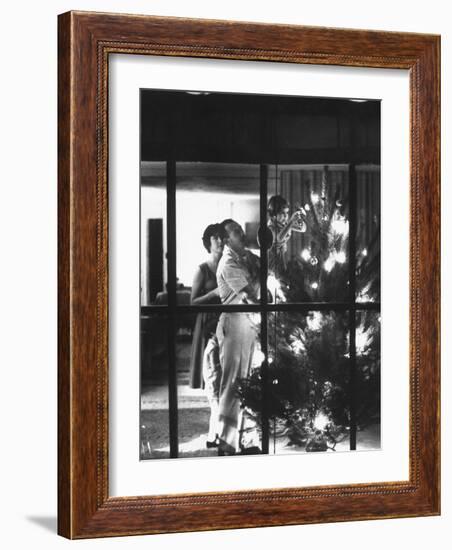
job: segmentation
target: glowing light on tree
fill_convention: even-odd
[[[315,428],[318,430],[324,430],[329,422],[329,417],[322,412],[319,412],[316,416],[313,423]]]
[[[369,293],[371,287],[371,283],[369,283],[363,287],[358,293],[356,300],[357,302],[361,303],[371,301],[373,301],[372,298]]]
[[[318,193],[311,193],[311,200],[313,204],[318,204],[320,200],[320,197]]]
[[[344,236],[348,234],[349,228],[349,224],[347,220],[343,217],[339,217],[331,222],[331,226],[333,231],[338,235],[340,235]]]
[[[290,336],[290,347],[292,351],[294,354],[299,356],[303,354],[306,350],[304,342],[304,334],[299,334],[297,330],[295,333]]]
[[[316,331],[320,329],[321,327],[322,319],[322,315],[320,312],[316,311],[317,312],[312,312],[307,318],[307,325],[310,330]]]
[[[276,297],[279,302],[286,302],[286,298],[282,290],[280,281],[274,276],[275,275],[269,274],[267,280],[267,287],[270,292],[272,296]]]
[[[341,251],[340,251],[336,253],[336,260],[337,262],[342,264],[346,262],[346,256],[345,252]]]
[[[325,271],[329,273],[333,268],[335,264],[335,260],[334,256],[330,255],[326,261],[325,261],[323,266],[325,270]]]
[[[366,329],[361,325],[356,328],[355,337],[356,350],[356,354],[360,356],[368,354],[369,349],[374,337],[374,330],[372,326],[367,327]]]
[[[309,249],[306,248],[302,250],[301,254],[300,254],[303,260],[307,262],[308,261],[311,259],[311,254],[309,250]]]

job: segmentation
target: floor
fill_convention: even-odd
[[[206,449],[206,437],[209,419],[209,410],[206,398],[202,389],[192,389],[184,384],[178,386],[178,423],[179,457],[217,456],[217,449]],[[169,426],[168,403],[168,386],[161,385],[143,388],[141,403],[141,426],[142,444],[141,459],[164,458],[169,458]],[[375,450],[380,448],[380,425],[372,425],[357,433],[357,450]],[[306,452],[303,446],[290,446],[287,437],[283,436],[270,439],[270,454],[289,454]],[[349,439],[346,435],[335,447],[334,451],[330,449],[326,452],[340,452],[349,451]]]
[[[202,389],[193,389],[189,387],[189,371],[191,348],[191,335],[183,333],[178,339],[176,348],[178,420],[179,457],[217,456],[217,449],[206,449],[206,438],[210,412],[207,400]],[[141,459],[169,458],[169,428],[167,360],[164,352],[152,360],[152,369],[143,370],[143,376],[141,396]],[[372,450],[380,448],[380,425],[373,425],[357,433],[357,450]],[[288,454],[305,452],[304,446],[290,446],[287,437],[270,438],[269,454]],[[329,448],[328,452],[340,452],[349,451],[349,439],[346,435],[335,447],[334,451]]]

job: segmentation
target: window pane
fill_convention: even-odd
[[[316,311],[307,313],[282,312],[269,314],[268,325],[268,355],[266,405],[270,431],[269,454],[281,454],[316,451],[337,450],[339,446],[349,449],[349,364],[348,313],[324,313]],[[261,410],[259,401],[250,395],[245,403],[260,416]],[[263,375],[258,368],[254,373],[254,386]]]
[[[166,194],[166,163],[161,162],[141,162],[140,206],[141,210],[140,233],[141,245],[140,243],[141,253],[140,285],[141,305],[163,305],[167,304],[166,288],[167,276],[166,256],[167,250],[166,227],[167,229],[166,216],[167,203]]]
[[[207,444],[209,437],[210,406],[208,396],[204,387],[204,355],[209,356],[212,365],[211,378],[214,383],[218,367],[218,359],[217,346],[213,346],[210,340],[215,335],[219,314],[213,313],[195,313],[191,314],[178,315],[177,320],[176,345],[177,377],[179,457],[217,456],[217,448]],[[210,437],[210,443],[215,443],[216,431]]]
[[[178,412],[179,457],[218,456],[218,445],[222,439],[222,447],[229,453],[236,452],[257,453],[260,449],[260,431],[251,410],[242,410],[241,405],[241,396],[244,389],[242,379],[246,379],[262,361],[259,339],[260,323],[258,314],[242,313],[205,313],[179,315],[176,339]]]
[[[281,166],[271,167],[268,185],[268,238],[271,243],[268,253],[268,263],[269,267],[268,286],[273,302],[306,302],[345,301],[348,297],[348,238],[349,234],[348,193],[348,167],[339,165],[323,166]]]
[[[357,231],[356,254],[357,269],[356,274],[356,298],[358,302],[369,302],[380,301],[380,182],[380,166],[362,166],[357,168]]]
[[[166,315],[156,314],[141,317],[141,385],[140,454],[141,459],[160,458],[169,458],[169,414],[168,391],[168,324]]]
[[[380,448],[381,388],[381,359],[380,336],[380,313],[372,311],[357,312],[356,321],[356,402],[357,430],[357,450]]]
[[[190,305],[192,298],[197,305],[220,304],[220,298],[217,290],[216,271],[224,250],[219,224],[227,218],[236,221],[243,231],[244,245],[255,255],[259,256],[259,247],[257,243],[257,234],[259,223],[259,165],[253,165],[218,163],[185,163],[179,162],[176,166],[176,213],[177,283],[177,301],[179,305]]]

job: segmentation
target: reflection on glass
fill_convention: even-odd
[[[350,404],[348,391],[349,381],[349,359],[348,314],[342,313],[327,313],[315,311],[304,314],[297,312],[286,312],[270,313],[268,320],[268,366],[267,375],[266,410],[269,421],[270,435],[269,450],[270,454],[282,454],[298,452],[345,450],[349,449],[349,418]]]
[[[344,166],[282,166],[273,167],[270,173],[268,188],[268,208],[267,233],[269,242],[268,261],[269,269],[268,286],[273,302],[340,301],[347,299],[348,286],[348,239],[349,233],[348,210],[348,168]]]
[[[245,246],[259,256],[257,237],[259,222],[259,165],[215,163],[185,163],[179,162],[176,166],[176,204],[177,302],[181,305],[191,304],[203,305],[220,303],[216,289],[216,270],[223,251],[222,235],[220,225],[225,220],[234,220],[239,224],[243,232]]]
[[[209,313],[201,337],[196,332],[197,315],[188,314],[179,316],[176,340],[178,411],[179,457],[218,456],[220,447],[223,454],[252,454],[260,452],[261,444],[261,437],[255,414],[251,408],[242,408],[241,404],[249,389],[248,381],[255,379],[253,374],[262,362],[263,356],[260,349],[259,336],[260,326],[258,313],[225,313],[221,314]],[[261,384],[259,380],[257,391],[261,400]]]
[[[380,171],[379,166],[362,166],[357,168],[357,231],[356,254],[356,301],[361,302],[369,302],[380,301]]]
[[[363,311],[357,313],[356,320],[356,391],[357,443],[357,450],[380,448],[381,386],[381,360],[380,337],[380,313],[373,311]]]
[[[140,456],[142,460],[153,458],[169,458],[169,415],[168,392],[168,354],[167,319],[166,315],[155,314],[141,317],[141,403],[140,426]]]
[[[167,207],[166,196],[166,162],[141,162],[141,183],[140,188],[141,226],[140,260],[141,264],[140,275],[140,287],[141,305],[167,305],[166,289],[167,279],[167,270],[166,261],[167,245],[166,232],[167,220],[166,211]]]

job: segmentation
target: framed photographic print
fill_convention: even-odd
[[[80,538],[439,514],[439,36],[81,12],[70,12],[59,16],[59,533],[69,538]]]

